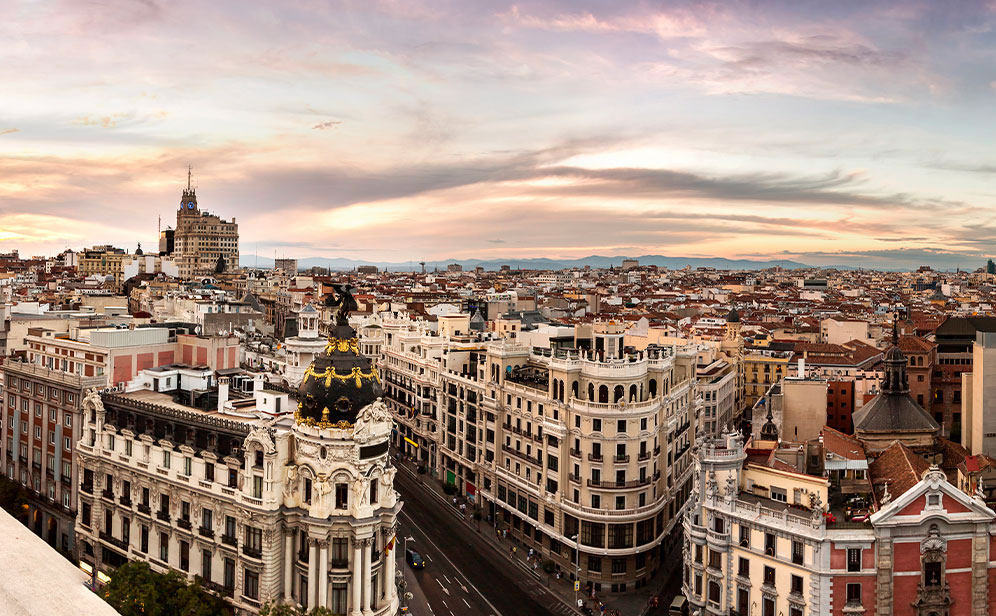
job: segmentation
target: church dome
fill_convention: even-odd
[[[383,391],[376,368],[371,365],[371,361],[359,353],[356,331],[346,323],[339,322],[334,328],[323,353],[315,359],[306,371],[298,392],[298,409],[295,415],[296,423],[323,428],[348,428],[353,425],[359,412],[382,396]]]

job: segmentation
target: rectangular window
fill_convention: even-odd
[[[163,468],[168,469],[171,467],[171,452],[164,450],[163,453],[162,464]]]
[[[169,564],[169,545],[168,543],[169,539],[167,533],[160,533],[160,541],[159,545],[160,549],[160,560],[164,563]]]
[[[249,598],[254,600],[258,599],[258,589],[259,581],[257,572],[245,569],[244,574],[244,595]]]
[[[591,572],[601,572],[602,563],[601,561],[601,557],[589,556],[588,559],[588,570]]]
[[[770,533],[765,533],[765,554],[769,556],[776,556],[776,536]]]
[[[803,590],[803,579],[801,576],[793,575],[791,577],[791,592],[797,594],[802,594]]]
[[[208,550],[202,550],[202,566],[201,575],[202,579],[208,582],[212,581],[212,552]]]
[[[346,509],[348,506],[348,486],[344,483],[337,483],[335,486],[335,509]]]
[[[847,572],[861,572],[861,548],[847,548]]]
[[[233,559],[229,558],[224,558],[224,581],[223,585],[226,590],[234,590],[235,584],[235,564]]]
[[[737,575],[745,579],[749,579],[749,560],[740,556],[738,563],[738,571]]]
[[[253,475],[253,497],[258,499],[262,497],[263,477],[259,475]]]
[[[749,548],[750,546],[750,528],[742,524],[739,527],[739,543],[740,547]]]
[[[189,570],[189,544],[185,541],[181,540],[179,543],[180,549],[180,569],[185,572]]]
[[[149,528],[142,524],[140,532],[140,550],[143,554],[147,554],[149,547]]]
[[[794,541],[792,543],[792,562],[795,564],[803,564],[804,560],[804,545],[802,542]]]
[[[846,587],[846,602],[849,604],[861,604],[862,600],[861,583],[848,583]]]
[[[764,577],[763,582],[764,584],[774,586],[775,582],[775,568],[768,566],[764,566]]]

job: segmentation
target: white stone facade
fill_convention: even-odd
[[[253,614],[267,601],[329,607],[334,614],[373,616],[394,614],[397,608],[394,555],[389,549],[401,504],[393,487],[394,469],[387,454],[391,426],[390,413],[379,400],[362,410],[353,429],[322,429],[295,424],[291,415],[262,420],[252,409],[240,408],[239,415],[181,407],[164,394],[137,392],[118,395],[89,394],[84,403],[84,433],[77,446],[84,475],[76,527],[80,559],[113,576],[112,568],[126,559],[148,561],[156,571],[178,570],[190,577],[200,575],[208,588],[230,598],[239,613]]]
[[[695,349],[666,347],[623,356],[622,329],[596,325],[592,352],[533,348],[487,334],[446,337],[433,335],[418,323],[405,319],[384,319],[380,336],[385,398],[396,414],[398,448],[416,457],[431,476],[456,486],[459,493],[480,506],[484,517],[522,538],[572,578],[578,565],[581,580],[604,592],[624,592],[641,586],[661,564],[691,485],[691,447],[698,408],[694,370]]]

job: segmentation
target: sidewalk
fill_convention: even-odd
[[[576,603],[573,583],[565,570],[561,579],[557,581],[555,573],[547,574],[542,567],[542,562],[528,554],[529,548],[525,548],[509,534],[500,539],[492,522],[473,519],[473,504],[464,498],[451,496],[444,493],[440,482],[428,475],[418,477],[416,465],[402,457],[400,461],[395,461],[396,466],[417,482],[421,481],[421,487],[441,501],[455,518],[481,533],[482,539],[500,556],[519,569],[523,575],[536,581],[548,592],[562,602],[566,608],[570,608],[569,613],[580,614]],[[576,595],[594,614],[599,614],[604,600],[605,615],[616,609],[620,616],[642,616],[647,613],[651,597],[658,595],[666,585],[668,573],[661,568],[643,589],[633,590],[621,595],[612,595],[608,593],[597,594],[593,598],[585,592],[584,583]],[[466,505],[462,512],[460,505]]]

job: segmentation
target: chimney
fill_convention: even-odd
[[[229,394],[229,384],[230,380],[229,377],[220,377],[218,381],[219,386],[218,395],[218,404],[217,408],[218,412],[223,412],[224,406],[228,400]]]

